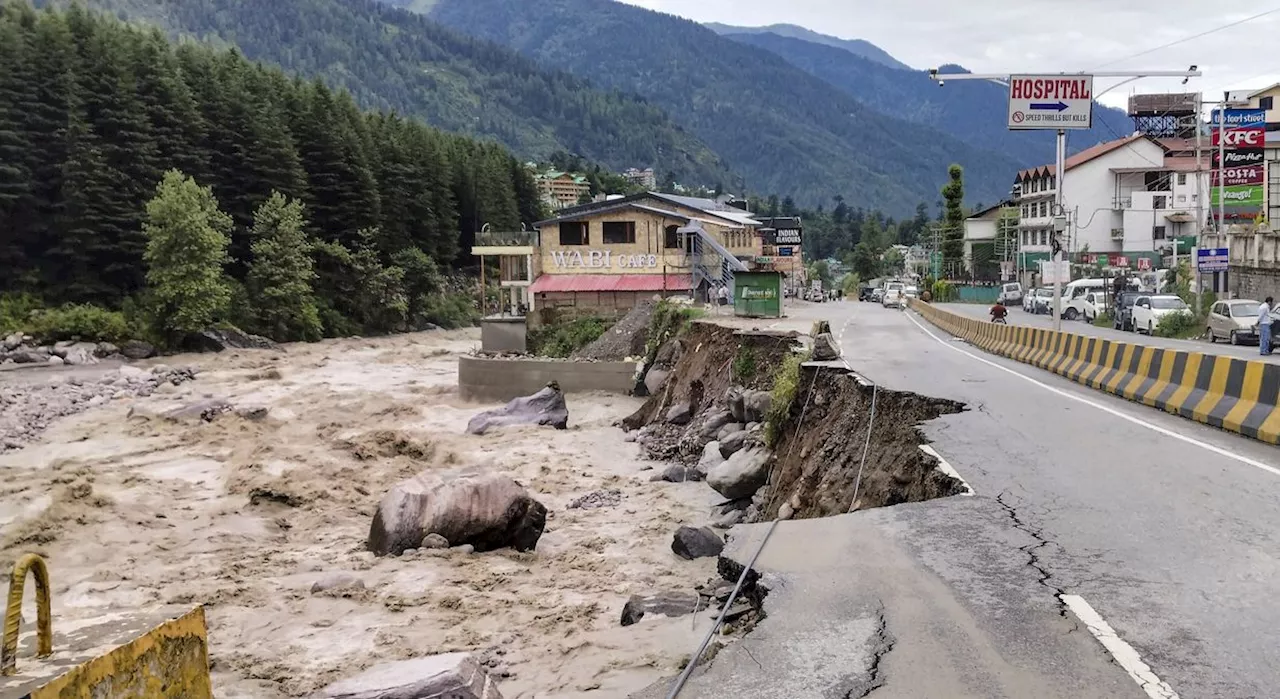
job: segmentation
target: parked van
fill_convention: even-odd
[[[1101,295],[1106,292],[1107,284],[1106,280],[1094,278],[1096,279],[1083,279],[1072,281],[1064,286],[1061,293],[1062,303],[1062,317],[1073,321],[1085,315],[1085,297],[1092,292]]]
[[[997,300],[1001,304],[1007,307],[1020,304],[1023,302],[1024,291],[1020,283],[1015,282],[1003,284]]]

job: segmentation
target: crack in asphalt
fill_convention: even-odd
[[[1041,550],[1049,546],[1058,546],[1057,542],[1043,537],[1043,527],[1035,526],[1025,520],[1019,512],[1019,508],[1007,501],[1008,491],[1003,491],[996,497],[997,503],[1007,512],[1015,529],[1021,531],[1034,539],[1034,543],[1019,547],[1020,551],[1027,555],[1028,559],[1027,565],[1036,571],[1039,575],[1038,583],[1052,592],[1058,607],[1059,616],[1071,622],[1074,626],[1068,633],[1079,630],[1080,626],[1077,619],[1070,612],[1062,598],[1066,591],[1055,583],[1053,574],[1041,560]]]
[[[750,647],[744,642],[742,645],[743,650],[748,656],[758,667],[761,671],[765,671],[762,665],[754,655],[751,651]]]
[[[872,650],[872,657],[869,669],[869,679],[865,686],[850,691],[846,694],[844,699],[863,699],[887,684],[887,677],[881,666],[883,659],[895,648],[896,640],[887,630],[887,620],[882,608],[877,614],[878,624],[873,636],[875,644]]]

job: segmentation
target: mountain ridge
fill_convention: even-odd
[[[624,4],[599,0],[547,0],[534,4],[505,0],[440,0],[430,15],[448,26],[510,47],[546,65],[562,66],[611,88],[636,93],[665,109],[745,176],[750,190],[791,196],[805,204],[828,203],[839,194],[852,206],[874,207],[897,215],[911,213],[919,202],[936,202],[949,165],[955,161],[966,167],[968,188],[974,200],[992,201],[1007,191],[1016,161],[973,147],[932,128],[887,117],[770,52],[736,42],[694,22]]]
[[[869,41],[861,39],[847,39],[817,32],[802,26],[788,23],[780,23],[755,27],[732,25],[715,22],[708,22],[703,25],[719,34],[726,36],[770,33],[785,37],[797,39],[841,49],[892,68],[904,70],[914,70],[912,67],[900,61],[883,49]]]

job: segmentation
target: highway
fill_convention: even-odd
[[[1197,351],[1203,353],[1280,362],[1280,355],[1274,354],[1270,357],[1261,357],[1257,345],[1232,346],[1224,342],[1212,343],[1199,339],[1188,340],[1154,337],[1132,332],[1119,331],[1109,327],[1101,328],[1081,320],[1073,321],[1062,320],[1062,330],[1073,333],[1184,351]],[[1034,315],[1023,311],[1019,308],[1011,308],[1007,320],[1010,325],[1025,325],[1033,327],[1053,328],[1053,321],[1050,315]],[[945,303],[935,305],[951,312],[976,318],[989,320],[989,306],[982,304]]]
[[[1274,697],[1280,684],[1280,608],[1272,603],[1280,589],[1280,451],[1270,446],[1119,399],[953,340],[915,314],[849,301],[817,305],[793,304],[784,327],[807,327],[813,318],[828,318],[851,368],[883,387],[963,401],[968,410],[924,424],[921,429],[934,448],[971,486],[975,494],[815,520],[780,523],[757,566],[773,589],[765,603],[770,615],[749,637],[722,652],[709,671],[696,673],[682,697],[872,696],[879,697]],[[769,525],[736,527],[728,554],[745,563]],[[1113,629],[1108,651],[1094,635]]]

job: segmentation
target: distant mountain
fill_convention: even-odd
[[[744,27],[711,22],[704,25],[721,35],[751,35],[768,33],[841,49],[892,68],[907,70],[911,70],[911,67],[899,61],[882,49],[867,41],[859,39],[845,39],[819,33],[797,25],[789,24],[777,24],[760,27]]]
[[[596,89],[586,80],[552,68],[543,68],[507,48],[454,32],[418,14],[365,0],[78,0],[90,8],[104,10],[125,19],[155,24],[173,36],[192,38],[238,48],[247,58],[273,63],[296,75],[318,78],[350,92],[363,106],[411,115],[445,130],[498,140],[526,158],[544,159],[557,151],[572,152],[612,168],[661,166],[676,173],[678,180],[737,186],[739,180],[709,147],[677,124],[660,108],[634,96]],[[429,10],[433,0],[396,0],[410,9]],[[69,0],[37,0],[37,5],[68,4]]]
[[[831,46],[770,33],[730,35],[733,40],[770,51],[800,69],[827,82],[875,110],[900,119],[934,127],[979,148],[999,152],[1026,167],[1053,161],[1054,134],[1043,132],[1012,132],[1007,129],[1007,87],[986,81],[949,81],[942,89],[922,70],[898,70]],[[1069,132],[1069,150],[1078,151],[1098,143],[1129,135],[1134,127],[1123,111],[1095,104],[1093,130]],[[938,68],[941,73],[970,72],[959,66],[948,65]]]
[[[1018,163],[998,153],[977,148],[936,129],[879,112],[768,51],[733,41],[690,21],[607,0],[440,0],[430,15],[452,28],[509,46],[547,66],[566,69],[612,88],[637,93],[667,110],[679,122],[722,155],[753,191],[790,195],[803,204],[830,203],[833,196],[841,194],[849,205],[876,208],[902,216],[913,212],[919,202],[936,202],[950,163],[965,166],[967,187],[972,201],[994,201],[1007,192]]]

